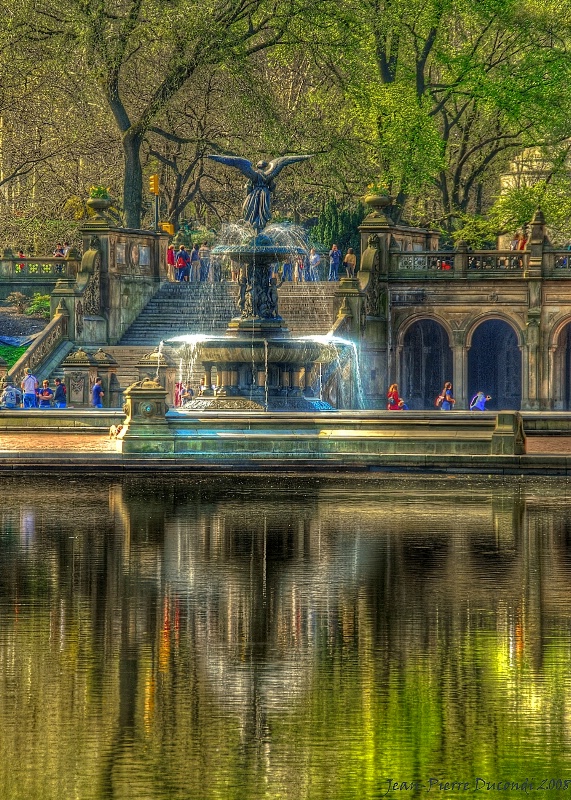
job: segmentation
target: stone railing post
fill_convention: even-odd
[[[118,439],[118,445],[123,453],[159,453],[163,454],[174,453],[175,437],[170,431],[166,418],[167,407],[166,402],[167,391],[155,380],[143,380],[128,387],[124,393],[126,418]]]
[[[491,454],[500,455],[520,455],[525,453],[525,437],[521,415],[517,412],[510,412],[507,411],[498,413],[495,428],[492,434],[491,443]]]

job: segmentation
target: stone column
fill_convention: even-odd
[[[467,357],[468,350],[465,345],[465,331],[454,331],[452,348],[453,354],[453,382],[454,396],[456,400],[455,408],[460,409],[467,409],[469,402],[468,394]]]
[[[521,354],[521,368],[522,378],[521,397],[522,395],[521,404],[522,410],[530,410],[529,397],[529,364],[528,349],[527,345],[519,346]]]
[[[524,407],[522,395],[522,409],[529,410],[539,410],[539,321],[534,317],[528,318],[526,333],[526,344],[522,366],[522,371],[525,371],[527,376],[527,389],[526,404]]]
[[[202,392],[202,395],[207,396],[213,396],[214,392],[211,387],[212,387],[212,370],[213,364],[210,362],[203,362],[204,374],[204,384]]]

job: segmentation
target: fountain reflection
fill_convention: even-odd
[[[398,480],[369,488],[283,480],[278,488],[249,477],[247,485],[236,479],[190,483],[185,479],[112,481],[99,479],[65,485],[44,479],[31,486],[3,483],[0,654],[0,722],[3,731],[0,785],[10,787],[2,798],[75,794],[82,797],[251,797],[374,798],[388,775],[421,781],[435,772],[469,780],[476,774],[506,778],[563,775],[569,743],[571,690],[571,541],[566,484],[505,485],[409,481],[405,495]],[[70,511],[63,514],[53,503],[54,491]]]

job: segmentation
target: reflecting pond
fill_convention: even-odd
[[[20,479],[1,479],[0,644],[0,800],[128,800],[259,800],[369,800],[382,797],[494,795],[571,796],[571,484],[561,480],[378,477],[360,482],[343,478],[330,482],[310,478],[206,477],[50,479],[27,475]]]

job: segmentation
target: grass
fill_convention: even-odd
[[[0,358],[4,359],[7,363],[9,368],[19,359],[28,348],[28,346],[21,346],[17,347],[6,345],[0,345]]]

